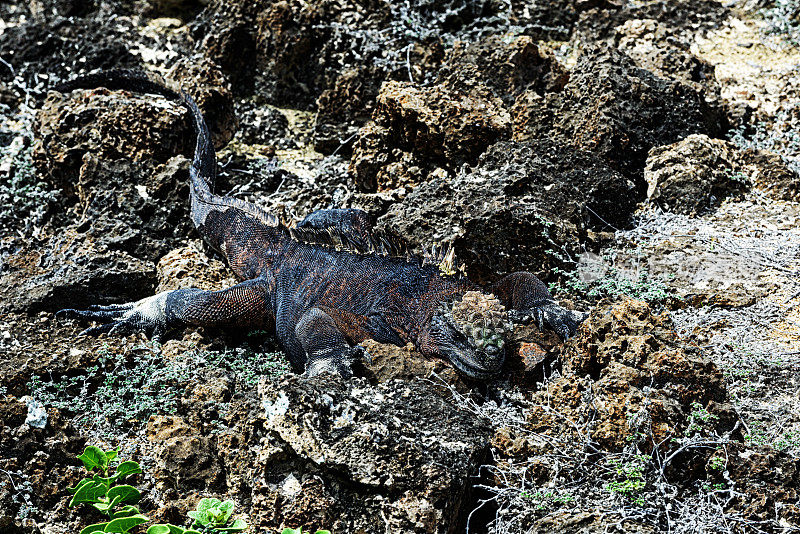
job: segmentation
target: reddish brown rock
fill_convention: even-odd
[[[782,524],[797,526],[800,522],[800,507],[797,503],[800,496],[800,459],[789,454],[768,448],[752,448],[740,443],[730,443],[720,448],[707,460],[706,469],[709,483],[715,484],[724,489],[731,489],[733,498],[727,504],[730,510],[738,512],[746,517],[773,518],[778,519]]]
[[[195,101],[203,114],[212,136],[215,147],[220,148],[226,145],[233,137],[237,130],[238,120],[234,112],[234,103],[228,80],[219,67],[206,57],[201,55],[194,55],[179,59],[167,74],[167,78],[186,91]]]
[[[187,111],[179,104],[170,102],[163,98],[117,91],[112,92],[102,88],[90,91],[77,91],[70,95],[51,92],[37,116],[37,129],[33,155],[36,166],[57,184],[70,191],[81,164],[83,155],[89,152],[103,161],[123,158],[131,161],[153,160],[162,163],[179,154],[190,156],[194,148],[194,137]]]
[[[565,68],[561,66],[551,52],[537,45],[535,41],[526,35],[514,38],[496,36],[491,36],[473,43],[457,42],[447,53],[437,78],[443,84],[466,92],[477,84],[483,84],[491,90],[493,94],[507,104],[513,103],[515,97],[523,91],[532,91],[539,94],[561,90],[568,81],[569,76]]]
[[[485,89],[464,93],[439,85],[427,88],[404,82],[387,82],[381,89],[373,116],[373,122],[364,127],[354,147],[350,170],[360,191],[372,191],[390,189],[402,185],[388,179],[385,169],[394,162],[403,160],[403,154],[411,154],[419,166],[432,170],[441,167],[453,169],[466,162],[473,162],[489,145],[510,135],[510,116],[499,100],[491,96]]]

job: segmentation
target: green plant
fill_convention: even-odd
[[[191,528],[201,528],[206,531],[216,533],[239,532],[246,530],[248,526],[243,520],[239,519],[230,521],[234,506],[233,501],[227,500],[223,502],[216,498],[203,498],[199,502],[195,511],[188,512],[189,517],[195,520]]]
[[[119,462],[117,450],[104,451],[97,446],[89,446],[76,458],[80,459],[89,475],[68,491],[73,494],[69,506],[88,504],[107,517],[109,521],[92,524],[81,530],[80,534],[127,533],[133,528],[150,520],[134,505],[141,499],[141,494],[135,487],[125,484],[116,484],[134,474],[143,473],[138,462],[128,460]],[[147,529],[146,534],[202,534],[198,531],[168,524],[155,524]]]
[[[310,531],[304,531],[302,526],[297,529],[285,528],[280,534],[310,534]],[[316,530],[313,534],[331,534],[330,530]]]
[[[718,416],[709,412],[709,411],[698,402],[693,402],[691,405],[692,410],[688,418],[688,425],[685,434],[689,436],[701,433],[705,428],[714,424],[719,420]]]
[[[575,499],[570,493],[558,493],[552,490],[531,492],[531,491],[524,490],[520,492],[520,497],[531,502],[537,510],[544,510],[550,508],[556,508],[560,505],[561,506],[569,504],[575,501]]]
[[[617,480],[609,482],[605,485],[605,489],[612,493],[618,494],[630,499],[636,504],[642,506],[644,505],[644,498],[639,494],[645,487],[646,483],[644,473],[649,457],[645,455],[636,455],[625,461],[615,458],[609,460],[609,463],[615,473]]]
[[[766,34],[777,35],[789,46],[800,46],[800,6],[796,0],[775,0],[770,3],[768,8],[762,10],[761,12],[767,25],[764,30]]]
[[[15,137],[7,146],[0,147],[0,225],[6,228],[18,228],[23,225],[25,231],[29,232],[37,225],[41,224],[47,214],[48,208],[55,200],[56,194],[50,185],[41,180],[35,169],[32,157],[33,141],[29,133]]]
[[[146,532],[146,534],[202,534],[196,530],[192,529],[187,529],[173,525],[169,524],[156,524],[151,526],[150,526]]]
[[[79,458],[90,476],[81,480],[75,487],[67,489],[73,496],[68,506],[89,504],[109,519],[109,521],[93,524],[83,529],[80,534],[115,533],[126,533],[132,528],[149,520],[146,516],[142,515],[134,504],[140,500],[141,494],[135,487],[125,484],[117,485],[117,483],[134,474],[143,472],[138,463],[131,461],[117,462],[118,451],[113,450],[105,451],[95,446],[87,446]]]
[[[550,284],[550,290],[558,294],[583,294],[590,299],[617,298],[624,296],[645,301],[651,304],[663,302],[668,296],[667,286],[658,279],[651,278],[648,271],[644,269],[640,270],[636,273],[616,267],[610,266],[602,277],[592,280],[584,280],[579,270],[567,271],[557,268],[552,269],[553,273],[560,275],[559,282]]]
[[[715,456],[710,459],[709,464],[709,469],[716,470],[720,471],[724,470],[727,464],[725,458],[719,456]]]

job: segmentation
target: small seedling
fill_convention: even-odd
[[[311,531],[304,531],[302,526],[297,529],[285,528],[280,534],[311,534]],[[316,534],[331,534],[330,530],[318,530],[313,533]]]
[[[125,461],[115,465],[119,451],[113,450],[106,451],[94,446],[88,446],[79,457],[90,477],[82,479],[75,487],[67,489],[73,496],[68,505],[88,504],[109,518],[109,521],[91,525],[83,529],[80,534],[113,533],[126,533],[132,528],[149,520],[146,516],[140,514],[138,508],[133,505],[141,499],[141,493],[132,486],[124,484],[115,484],[131,475],[143,472],[137,462]]]
[[[157,524],[149,527],[146,534],[201,534],[198,530],[188,529],[169,524]]]
[[[223,502],[216,498],[204,498],[199,502],[196,510],[188,512],[189,517],[195,520],[191,528],[203,529],[210,532],[219,533],[231,533],[240,532],[245,530],[249,527],[243,520],[239,519],[230,522],[230,518],[233,512],[234,504],[230,499]]]

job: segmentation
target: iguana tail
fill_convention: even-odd
[[[144,73],[119,70],[112,70],[83,76],[57,86],[55,90],[65,92],[77,89],[88,89],[103,87],[113,90],[123,90],[161,95],[181,103],[191,112],[197,137],[196,146],[190,171],[191,187],[191,210],[193,222],[201,234],[213,247],[227,255],[231,262],[231,253],[225,242],[224,229],[215,224],[209,225],[209,214],[225,212],[230,209],[255,219],[260,223],[270,227],[280,227],[278,219],[273,215],[254,205],[239,199],[216,195],[213,191],[216,179],[216,157],[209,130],[201,112],[192,98],[182,90],[174,90]]]

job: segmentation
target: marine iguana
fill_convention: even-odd
[[[56,88],[61,91],[106,87],[161,95],[181,103],[192,113],[197,144],[190,169],[191,216],[197,229],[210,246],[223,255],[241,283],[219,291],[184,289],[165,291],[135,302],[58,311],[58,315],[102,323],[84,330],[82,334],[143,332],[158,339],[170,330],[188,325],[249,327],[274,330],[295,371],[311,376],[330,371],[346,377],[352,376],[351,363],[367,354],[358,344],[368,338],[401,346],[411,342],[425,356],[444,358],[466,376],[483,380],[498,374],[505,360],[504,342],[512,322],[536,321],[540,327],[549,326],[564,339],[572,335],[585,315],[559,306],[537,276],[526,272],[510,273],[485,291],[459,273],[444,273],[440,266],[417,257],[399,257],[381,252],[371,237],[371,226],[365,212],[353,209],[328,209],[312,213],[292,230],[271,214],[248,202],[212,193],[216,177],[216,156],[205,119],[192,98],[141,75],[123,71],[112,71],[83,77]],[[339,242],[357,243],[361,246],[331,247],[312,242],[321,235],[336,236]]]

